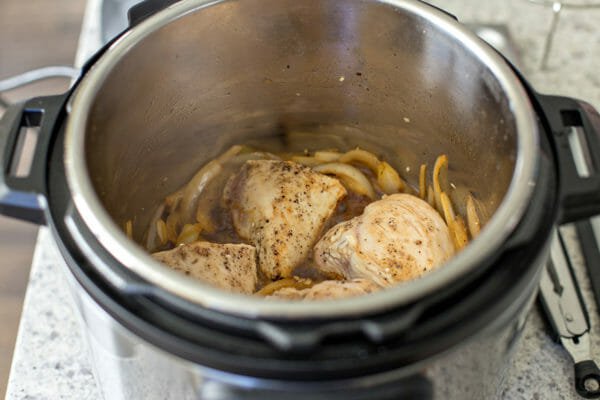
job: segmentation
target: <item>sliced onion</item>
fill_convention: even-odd
[[[396,170],[387,162],[383,161],[384,162],[380,162],[377,172],[377,183],[384,193],[389,194],[393,194],[402,191],[405,187],[404,181],[400,177]]]
[[[339,160],[342,155],[338,152],[334,151],[316,151],[314,154],[314,158],[319,161],[322,162],[334,162]]]
[[[291,156],[291,161],[307,166],[311,167],[314,166],[321,164],[321,161],[317,160],[315,157],[307,156]]]
[[[468,237],[466,228],[464,220],[461,216],[457,216],[457,218],[453,221],[453,225],[451,230],[453,234],[454,243],[457,250],[460,250],[465,247],[468,243]]]
[[[427,193],[427,201],[429,204],[431,206],[435,208],[435,196],[433,188],[430,184]]]
[[[216,159],[219,163],[223,163],[230,159],[234,156],[241,153],[245,149],[249,149],[249,147],[247,146],[237,145],[233,145],[226,151],[222,154],[217,157]]]
[[[289,278],[279,280],[275,281],[268,284],[254,294],[262,296],[267,296],[271,295],[277,291],[286,288],[292,288],[300,290],[312,287],[314,284],[311,280],[307,279]]]
[[[367,196],[371,199],[375,199],[376,195],[374,190],[370,182],[362,172],[356,168],[347,164],[339,163],[328,163],[316,166],[312,169],[319,173],[334,175],[340,179],[349,189],[359,194]]]
[[[433,184],[435,199],[435,203],[436,207],[441,214],[443,211],[441,200],[441,193],[447,189],[447,180],[448,158],[445,154],[439,156],[436,160],[434,167],[433,174]]]
[[[420,167],[419,176],[419,197],[424,200],[427,199],[427,181],[426,177],[427,171],[427,165],[423,163]]]
[[[176,241],[176,245],[188,244],[197,241],[202,230],[201,226],[198,224],[185,224],[182,229],[180,234],[178,236]]]
[[[480,219],[478,215],[475,203],[473,196],[470,193],[467,198],[466,212],[467,222],[468,227],[472,238],[475,238],[480,232],[481,228],[481,224]]]
[[[162,217],[165,211],[166,206],[164,201],[157,209],[152,218],[149,224],[146,236],[146,249],[151,252],[155,251],[160,242],[159,238],[157,236],[157,223]]]
[[[172,242],[172,243],[176,243],[178,235],[178,232],[180,224],[179,215],[175,213],[172,213],[167,217],[166,222],[167,234],[168,240]]]
[[[440,196],[445,219],[449,229],[452,240],[456,250],[460,250],[468,244],[468,237],[464,221],[460,215],[455,215],[452,205],[449,198],[445,192],[442,192]]]
[[[167,211],[170,212],[176,209],[179,205],[183,196],[184,191],[185,190],[181,189],[171,194],[166,197],[164,201],[164,205]]]
[[[161,218],[156,221],[156,234],[159,241],[160,245],[164,246],[168,241],[167,229],[165,221]]]
[[[268,152],[256,151],[248,153],[241,153],[230,158],[231,159],[221,161],[222,164],[229,162],[229,161],[236,164],[240,164],[240,165],[249,160],[282,160],[283,158],[275,154]]]
[[[444,219],[445,217],[446,224],[450,227],[454,221],[456,217],[450,200],[446,193],[442,192],[440,196],[443,213]]]
[[[362,164],[366,166],[375,173],[377,173],[379,167],[380,161],[377,156],[370,152],[357,148],[358,149],[351,150],[340,156],[338,161],[342,163],[350,163],[354,162]]]
[[[124,225],[124,228],[125,232],[129,239],[132,239],[133,237],[133,225],[132,220],[128,220]]]
[[[202,208],[199,207],[196,214],[196,221],[201,227],[203,232],[204,231],[212,233],[216,230],[216,228],[212,218],[210,216],[206,211],[206,209]]]
[[[179,211],[180,212],[182,221],[189,221],[194,217],[195,207],[198,198],[206,186],[211,180],[222,172],[222,164],[224,163],[243,150],[243,147],[239,145],[235,145],[217,158],[211,161],[201,168],[184,188]]]
[[[212,160],[200,169],[185,188],[181,202],[180,212],[183,220],[188,220],[192,218],[195,203],[201,193],[209,182],[222,172],[222,165],[216,160]]]

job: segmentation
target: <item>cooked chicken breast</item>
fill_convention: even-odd
[[[242,244],[222,244],[206,242],[193,242],[195,243],[181,245],[171,250],[151,254],[155,259],[178,271],[216,287],[235,293],[252,294],[255,290],[257,279],[256,250],[253,246]]]
[[[331,300],[363,295],[373,292],[381,288],[371,281],[364,279],[355,279],[348,281],[343,281],[329,280],[321,282],[309,288],[304,289],[288,288],[281,289],[266,297],[267,299],[290,300]]]
[[[340,274],[347,279],[358,278],[368,279],[383,287],[387,287],[396,283],[416,278],[441,265],[454,254],[454,248],[448,228],[440,215],[426,202],[414,196],[406,194],[393,194],[368,205],[362,215],[334,226],[323,236],[314,248],[314,259],[318,266],[326,273]]]
[[[270,278],[291,277],[293,269],[305,259],[321,233],[325,223],[335,210],[339,200],[346,195],[346,190],[338,180],[315,172],[309,168],[292,162],[265,160],[252,160],[245,163],[238,174],[229,181],[224,192],[224,199],[232,214],[233,224],[239,236],[255,245],[257,249],[260,269]]]

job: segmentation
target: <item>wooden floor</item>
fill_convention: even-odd
[[[85,0],[0,0],[0,80],[26,70],[49,65],[72,65],[85,4]],[[0,217],[0,398],[4,398],[17,329],[27,282],[37,227],[14,220]],[[65,80],[57,79],[7,93],[2,96],[11,101],[16,101],[39,95],[58,93],[64,90],[68,84]]]

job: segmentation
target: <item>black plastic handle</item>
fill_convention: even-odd
[[[587,360],[574,364],[575,376],[575,387],[578,394],[585,398],[600,398],[600,370],[594,361],[590,360]]]
[[[128,15],[129,27],[132,27],[140,23],[152,15],[162,10],[179,1],[180,0],[145,0],[131,7],[128,11]]]
[[[573,222],[600,213],[600,115],[590,104],[572,98],[556,96],[538,95],[537,99],[544,112],[545,121],[550,132],[559,165],[559,176],[562,210],[561,223]],[[580,176],[568,136],[573,133],[573,128],[583,133],[581,143],[586,163],[589,168],[589,176]]]
[[[590,220],[586,219],[575,224],[578,238],[584,258],[586,267],[593,291],[595,300],[599,311],[600,309],[600,253],[599,242],[596,237],[596,234]]]
[[[66,101],[67,94],[62,95],[36,98],[29,100],[25,103],[12,106],[7,110],[0,124],[0,214],[39,224],[45,223],[44,209],[45,205],[44,196],[46,192],[45,184],[47,155],[55,125]],[[17,176],[13,173],[16,153],[22,149],[17,149],[22,128],[39,127],[33,155],[33,159],[28,172],[25,176]]]
[[[372,319],[361,319],[341,321],[324,324],[317,323],[313,324],[284,326],[266,321],[261,321],[256,324],[256,331],[269,343],[281,351],[291,353],[302,353],[312,350],[321,344],[324,340],[356,333],[361,335],[374,343],[381,343],[407,330],[419,318],[426,308],[426,302],[422,302],[415,305],[409,306],[400,318],[396,316],[389,318],[381,317],[376,320]]]

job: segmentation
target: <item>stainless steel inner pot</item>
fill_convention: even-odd
[[[407,303],[447,285],[478,267],[483,259],[498,251],[520,219],[536,182],[538,136],[534,113],[520,82],[502,58],[451,17],[419,1],[331,0],[262,0],[224,1],[184,0],[149,18],[122,36],[96,63],[75,92],[67,125],[65,153],[68,183],[78,212],[102,244],[121,264],[156,285],[206,307],[248,316],[320,317],[362,314]],[[449,154],[451,181],[459,188],[453,196],[458,200],[465,189],[474,191],[490,219],[480,236],[445,266],[421,279],[364,297],[326,302],[286,303],[229,294],[187,278],[156,262],[122,232],[122,224],[132,217],[137,241],[161,199],[185,183],[199,167],[234,143],[257,141],[275,135],[297,149],[325,147],[362,147],[378,152],[414,183],[420,163],[432,164],[439,153]]]

